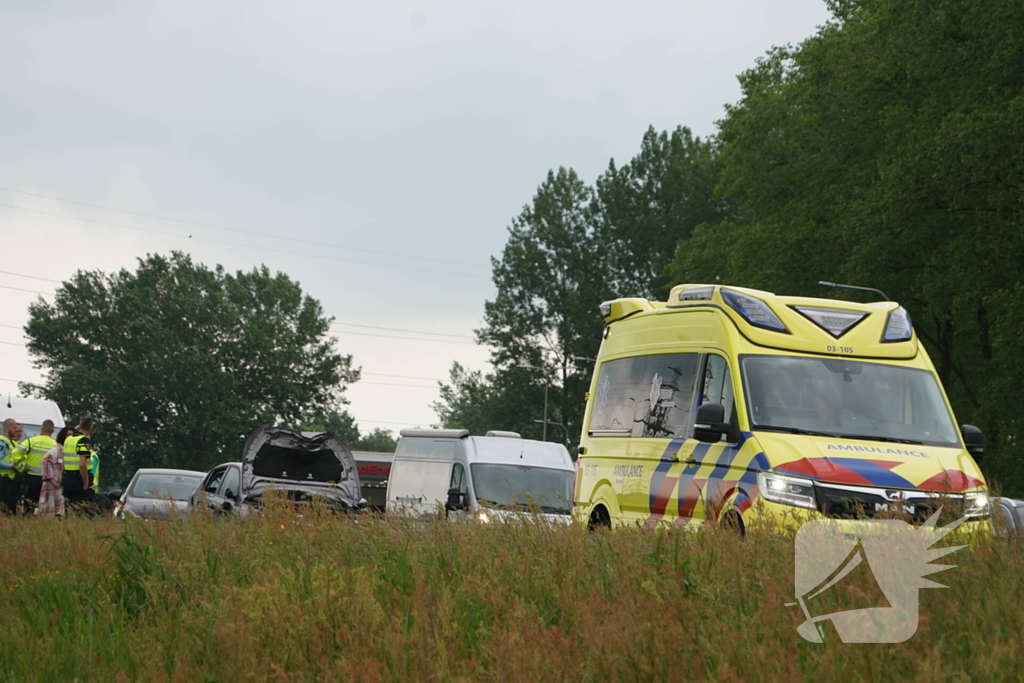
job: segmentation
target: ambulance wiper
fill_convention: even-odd
[[[835,437],[835,434],[821,432],[786,426],[764,425],[754,425],[753,430],[773,431],[793,434],[819,436],[830,437]]]
[[[844,434],[838,436],[841,438],[868,440],[916,445],[923,445],[922,441],[875,435]]]

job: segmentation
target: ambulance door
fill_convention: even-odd
[[[705,443],[690,439],[689,443],[688,462],[681,473],[678,492],[678,509],[680,517],[699,520],[716,519],[725,504],[734,498],[746,470],[738,456],[744,444],[744,440],[733,443],[724,440],[717,443]],[[737,425],[733,379],[728,360],[720,351],[709,351],[703,358],[698,384],[696,407],[705,404],[723,404],[726,421]]]
[[[614,485],[624,520],[645,525],[657,525],[662,520],[676,516],[672,507],[683,454],[690,452],[695,444],[686,441],[692,433],[694,390],[702,356],[696,351],[681,352],[640,356],[629,359],[631,421],[632,425],[627,455],[615,472]]]
[[[626,462],[633,425],[633,404],[631,372],[632,357],[602,361],[597,368],[597,380],[591,405],[587,428],[587,453],[578,460],[576,502],[591,505],[601,502],[608,505],[610,514],[620,522],[618,497],[621,491],[621,485],[612,486]]]

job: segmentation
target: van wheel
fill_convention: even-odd
[[[588,529],[592,531],[603,528],[610,529],[611,527],[611,520],[606,508],[598,504],[592,512],[589,518],[588,525]]]
[[[745,537],[745,528],[742,520],[742,516],[735,510],[731,510],[723,514],[720,519],[720,523],[722,527],[738,534],[741,538]]]

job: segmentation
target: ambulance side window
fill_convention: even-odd
[[[725,407],[726,421],[732,421],[734,408],[734,395],[728,363],[723,357],[715,355],[709,355],[706,362],[700,404],[719,403]]]
[[[625,436],[659,438],[685,438],[688,432],[695,382],[699,367],[700,355],[696,353],[671,354],[640,356],[605,362],[601,365],[588,432],[593,436]]]

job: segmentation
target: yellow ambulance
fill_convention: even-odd
[[[758,517],[859,519],[902,515],[920,523],[938,509],[970,519],[963,527],[987,528],[991,508],[985,480],[974,459],[983,453],[982,433],[970,424],[957,429],[947,397],[903,307],[890,301],[864,304],[830,299],[788,297],[737,287],[687,284],[674,287],[667,303],[629,297],[600,304],[606,327],[587,402],[576,473],[574,514],[579,521],[595,526],[698,524],[711,519],[745,530]]]

